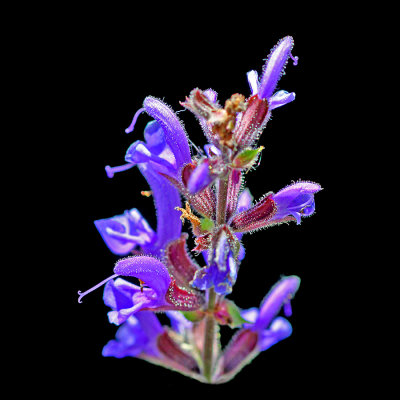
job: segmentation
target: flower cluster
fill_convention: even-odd
[[[198,150],[193,156],[185,128],[173,110],[161,100],[149,96],[144,99],[143,107],[138,110],[126,132],[131,133],[141,112],[147,114],[153,119],[144,128],[144,141],[137,140],[127,149],[124,166],[106,167],[108,177],[137,166],[151,188],[141,194],[153,197],[157,216],[157,226],[155,231],[137,209],[133,208],[113,217],[95,221],[95,225],[108,248],[120,258],[115,266],[113,275],[80,295],[79,299],[105,283],[103,300],[109,309],[108,320],[119,327],[115,338],[104,346],[103,357],[137,357],[174,370],[203,382],[222,383],[232,378],[245,365],[261,352],[291,335],[292,328],[288,320],[278,315],[282,309],[285,318],[291,315],[290,302],[299,287],[300,279],[296,276],[284,276],[270,291],[258,308],[242,309],[226,297],[233,290],[245,252],[241,239],[244,234],[291,221],[300,224],[302,219],[315,213],[314,194],[321,190],[320,184],[307,181],[292,183],[275,193],[269,192],[256,202],[244,184],[244,176],[251,169],[256,168],[263,146],[257,147],[257,142],[270,117],[272,110],[293,101],[296,94],[275,89],[290,57],[297,64],[298,58],[292,56],[293,38],[288,36],[280,40],[267,58],[260,80],[256,71],[250,71],[247,75],[251,94],[247,98],[240,94],[233,94],[223,106],[218,103],[216,91],[195,89],[180,104],[195,115],[208,141],[203,150]],[[237,331],[224,349],[217,343],[218,325],[228,325]],[[195,246],[189,250],[187,244],[189,234],[181,231],[186,219],[190,224]],[[157,312],[165,312],[171,323],[163,326],[157,317]]]

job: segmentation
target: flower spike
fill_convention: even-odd
[[[95,225],[108,248],[117,256],[125,256],[116,262],[113,275],[83,293],[79,290],[79,304],[85,295],[104,285],[103,299],[108,311],[109,322],[119,326],[115,338],[104,345],[103,357],[135,357],[168,368],[204,383],[222,383],[231,379],[256,356],[292,334],[292,326],[287,319],[293,312],[291,301],[299,288],[300,278],[294,275],[281,278],[257,307],[242,309],[225,297],[233,291],[239,272],[246,253],[242,238],[244,234],[291,221],[299,222],[315,212],[315,194],[322,189],[319,184],[300,180],[274,193],[270,191],[255,203],[249,189],[244,187],[246,175],[260,165],[263,146],[256,143],[270,118],[272,110],[293,101],[296,93],[276,89],[290,57],[296,66],[299,58],[292,55],[293,37],[286,36],[271,50],[260,75],[255,70],[246,73],[250,89],[248,97],[235,92],[220,105],[215,90],[194,88],[180,105],[195,115],[208,142],[200,147],[189,138],[182,122],[172,108],[159,99],[149,96],[144,99],[142,107],[136,111],[126,133],[132,132],[140,115],[145,112],[151,119],[144,129],[144,138],[134,141],[125,152],[125,164],[106,168],[107,177],[111,178],[117,173],[129,170],[137,166],[150,188],[136,187],[137,191],[154,201],[157,223],[154,230],[136,208],[131,208],[121,214],[96,220]],[[227,346],[222,348],[219,338],[219,325],[237,329]],[[192,237],[182,231],[186,218],[190,221]],[[156,315],[165,312],[170,325],[163,325]],[[194,259],[199,256],[204,257],[201,264]],[[191,243],[191,253],[186,243]]]

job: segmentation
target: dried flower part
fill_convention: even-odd
[[[220,145],[232,148],[236,145],[234,143],[232,140],[232,132],[236,125],[236,118],[237,114],[246,110],[247,106],[244,95],[238,94],[233,94],[231,98],[226,101],[224,111],[225,109],[226,113],[221,120],[215,122],[213,127],[213,131],[218,135]]]
[[[187,250],[186,242],[188,238],[188,234],[184,233],[180,238],[169,243],[165,251],[165,256],[167,267],[171,276],[173,276],[178,284],[185,287],[190,287],[189,283],[193,278],[193,277],[196,272],[200,267],[193,261]]]
[[[244,95],[238,94],[234,94],[225,103],[225,107],[224,108],[213,102],[198,88],[191,91],[189,97],[186,97],[186,101],[180,104],[195,114],[205,119],[213,135],[213,143],[233,148],[234,144],[232,140],[232,131],[234,130],[236,123],[236,117],[238,113],[245,111],[247,106]]]
[[[234,231],[239,232],[250,232],[267,226],[269,221],[274,215],[277,211],[277,208],[273,199],[272,200],[272,195],[268,195],[251,208],[240,213],[233,218],[230,225]]]
[[[201,224],[201,220],[195,215],[192,212],[190,206],[188,202],[186,202],[185,205],[185,209],[178,207],[174,208],[177,210],[181,212],[181,214],[180,218],[182,222],[182,224],[184,223],[185,219],[189,220],[192,226],[193,232],[196,236],[202,234]]]
[[[247,329],[243,329],[238,332],[232,339],[229,345],[224,352],[223,357],[222,373],[227,374],[232,372],[239,366],[248,358],[252,356],[253,351],[255,351],[257,346],[258,339],[258,335],[257,333]]]
[[[212,236],[210,233],[206,233],[206,234],[199,236],[195,239],[196,247],[191,250],[198,253],[209,249],[211,245]]]
[[[182,369],[182,367],[187,370],[191,372],[199,373],[200,371],[196,361],[191,355],[184,351],[182,349],[170,336],[168,332],[166,331],[158,337],[157,341],[157,345],[158,349],[166,358],[175,363],[178,369]]]
[[[250,97],[246,111],[242,115],[240,122],[234,132],[234,138],[239,149],[244,149],[250,147],[258,138],[262,131],[262,130],[266,123],[269,109],[268,102],[266,99],[260,99],[257,94]]]

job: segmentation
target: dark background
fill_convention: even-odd
[[[49,227],[62,223],[61,234],[54,237],[57,260],[52,267],[54,282],[48,292],[56,304],[45,311],[50,314],[50,329],[44,331],[45,351],[51,355],[47,377],[58,382],[60,390],[82,393],[109,391],[117,396],[145,396],[159,390],[169,396],[190,396],[191,390],[198,394],[230,395],[240,393],[286,398],[301,394],[325,397],[325,393],[343,389],[350,377],[343,364],[352,365],[355,356],[349,351],[344,359],[341,350],[347,339],[344,333],[344,321],[350,312],[346,302],[345,265],[341,263],[340,237],[341,221],[336,215],[342,200],[337,191],[341,152],[336,140],[342,128],[339,120],[342,73],[339,54],[343,53],[343,38],[337,24],[326,18],[312,18],[307,10],[303,9],[306,18],[294,18],[295,23],[277,15],[266,18],[268,10],[254,9],[246,16],[241,9],[217,11],[200,7],[195,11],[187,11],[183,14],[160,10],[116,10],[110,15],[107,9],[76,10],[67,14],[49,50],[50,54],[47,70],[50,83],[50,100],[53,104],[54,134],[49,140],[58,173],[51,178],[49,199],[57,217],[48,220]],[[141,139],[143,129],[150,118],[144,114],[140,116],[134,131],[127,136],[124,131],[147,95],[161,98],[176,111],[183,109],[179,104],[194,87],[217,90],[221,104],[233,93],[250,94],[245,73],[255,68],[260,74],[264,60],[278,40],[291,34],[296,42],[292,54],[300,58],[297,67],[290,60],[277,88],[296,92],[296,101],[275,110],[260,140],[265,148],[260,166],[246,176],[246,183],[256,200],[269,191],[276,192],[293,181],[303,179],[320,183],[324,190],[316,195],[316,213],[299,225],[285,225],[244,236],[246,254],[231,298],[242,308],[257,306],[273,284],[283,275],[295,274],[301,278],[301,286],[293,302],[292,336],[260,355],[232,381],[220,386],[208,386],[137,359],[102,358],[101,349],[114,336],[117,328],[108,322],[101,289],[84,298],[82,305],[77,302],[77,290],[85,290],[111,275],[117,257],[108,250],[93,224],[94,220],[113,216],[133,207],[138,208],[154,228],[156,223],[152,199],[140,196],[140,191],[149,188],[137,169],[131,169],[108,180],[103,167],[124,164],[125,151],[133,141]],[[193,115],[186,111],[179,114],[192,141],[202,147],[206,141]],[[343,17],[340,21],[343,27],[347,20]]]

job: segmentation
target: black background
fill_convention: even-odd
[[[339,27],[323,14],[323,19],[311,18],[308,10],[302,9],[306,18],[295,18],[295,23],[280,16],[268,16],[268,9],[243,10],[226,7],[217,10],[199,7],[179,15],[179,10],[152,10],[151,4],[148,10],[116,10],[108,15],[108,9],[77,10],[63,14],[62,27],[48,48],[50,58],[45,70],[50,86],[50,102],[54,102],[52,115],[54,134],[48,140],[57,171],[49,180],[49,201],[57,216],[47,222],[49,226],[57,225],[60,230],[51,247],[58,255],[51,267],[53,283],[47,294],[52,300],[45,312],[50,315],[50,323],[38,330],[45,344],[38,349],[38,357],[44,352],[51,355],[45,374],[35,382],[40,387],[45,387],[47,379],[56,381],[60,390],[78,394],[108,392],[120,396],[144,396],[160,391],[168,397],[190,397],[191,393],[224,395],[261,393],[263,397],[276,396],[283,398],[304,394],[323,397],[335,390],[341,391],[351,377],[343,364],[352,365],[355,356],[349,351],[344,359],[340,350],[346,341],[343,322],[350,312],[345,300],[344,265],[340,263],[340,220],[336,216],[341,199],[337,191],[341,152],[336,142],[341,127],[338,116],[342,80],[339,54],[343,51],[343,40]],[[246,176],[246,183],[256,200],[269,191],[275,192],[300,178],[320,183],[324,190],[316,195],[316,214],[299,224],[284,225],[244,236],[246,254],[231,298],[242,308],[257,306],[273,284],[283,275],[297,274],[301,279],[301,286],[293,302],[292,336],[260,355],[232,381],[220,386],[208,386],[137,359],[102,358],[101,349],[115,335],[116,327],[108,322],[101,289],[84,298],[82,305],[77,302],[77,291],[87,289],[110,275],[117,257],[108,250],[93,224],[94,220],[113,216],[133,207],[138,208],[154,228],[156,223],[152,199],[140,195],[140,190],[148,190],[145,180],[135,168],[108,179],[103,166],[124,164],[125,151],[132,142],[142,138],[143,128],[150,119],[144,113],[140,116],[134,131],[128,135],[123,132],[147,95],[161,98],[176,111],[184,109],[179,105],[194,87],[217,90],[221,104],[233,93],[250,94],[245,73],[254,68],[260,72],[265,58],[278,39],[291,34],[296,42],[292,53],[300,58],[297,67],[290,60],[277,88],[296,92],[296,101],[275,110],[260,140],[265,148],[260,166]],[[192,141],[202,147],[206,141],[192,114],[186,111],[179,114]]]

